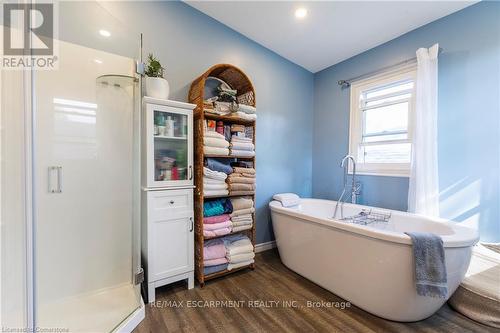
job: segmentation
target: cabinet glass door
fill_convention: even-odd
[[[171,181],[188,180],[189,175],[188,166],[188,115],[161,111],[154,111],[154,156],[155,166],[154,177],[155,181]]]
[[[150,138],[148,145],[148,187],[155,187],[183,186],[192,184],[192,164],[191,160],[192,142],[192,135],[190,131],[192,120],[192,116],[189,110],[160,105],[148,104],[147,108],[148,116],[148,130]]]

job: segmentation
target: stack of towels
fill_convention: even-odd
[[[231,127],[231,134],[232,132],[230,147],[230,155],[240,157],[251,157],[255,156],[255,148],[252,138],[247,137],[245,133],[246,129],[244,125],[233,124]]]
[[[250,240],[247,236],[240,234],[236,234],[224,238],[224,242],[226,250],[226,256],[228,263],[227,270],[231,270],[250,265],[250,264],[254,263],[254,256],[255,258],[254,248]]]
[[[239,234],[224,237],[219,239],[209,240],[205,242],[203,255],[204,259],[204,274],[206,275],[226,270],[230,270],[250,265],[250,264],[254,263],[254,256],[255,258],[254,248],[250,240],[247,236]]]
[[[256,109],[255,107],[243,104],[239,104],[238,107],[238,111],[232,114],[233,115],[241,118],[247,120],[256,120],[257,117],[256,113]]]
[[[223,239],[219,238],[205,241],[203,250],[204,268],[204,274],[206,275],[211,274],[217,272],[226,270],[228,266],[228,260],[226,257],[226,248]]]
[[[232,213],[230,215],[232,226],[232,232],[239,232],[245,230],[251,229],[253,225],[253,214],[255,210],[253,200],[250,198],[241,197],[239,198],[234,198],[230,199],[233,209]]]
[[[253,195],[255,192],[255,182],[256,176],[254,168],[234,167],[233,169],[233,173],[228,176],[227,180],[229,188],[229,193],[232,195]]]
[[[204,139],[204,154],[222,155],[229,156],[229,142],[225,138],[225,136],[217,132],[213,131],[205,131]]]
[[[203,171],[203,194],[205,197],[214,196],[223,196],[228,195],[228,185],[225,181],[227,177],[227,174],[223,172],[213,170],[204,166]]]
[[[231,233],[232,229],[232,223],[230,219],[231,218],[229,214],[233,212],[232,202],[227,198],[218,199],[209,201],[205,201],[203,207],[203,229],[204,237],[208,238],[213,237],[224,235]]]

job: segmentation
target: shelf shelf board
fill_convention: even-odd
[[[214,239],[221,238],[232,235],[236,234],[252,232],[254,227],[252,224],[252,228],[239,231],[235,232],[232,232],[228,234],[215,236],[213,237],[204,237],[204,241]]]
[[[187,136],[178,137],[176,136],[165,136],[155,135],[154,137],[155,139],[168,140],[187,140]]]
[[[204,157],[207,158],[224,158],[237,159],[248,160],[252,160],[256,157],[255,156],[251,157],[246,157],[236,156],[226,155],[208,154],[204,154]]]
[[[222,115],[219,115],[205,112],[204,114],[204,118],[206,119],[222,121],[236,123],[234,124],[249,125],[253,125],[255,124],[255,120],[249,120],[238,117]]]
[[[255,194],[255,192],[251,194],[233,194],[223,195],[207,196],[203,196],[204,199],[224,198],[227,197],[237,197],[254,196]]]
[[[204,279],[205,281],[219,277],[242,270],[249,268],[254,268],[254,263],[248,265],[234,269],[230,270],[226,270],[218,272],[212,273],[213,274],[204,275]]]

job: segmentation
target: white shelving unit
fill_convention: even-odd
[[[189,289],[194,288],[194,224],[193,201],[193,123],[192,112],[195,105],[181,102],[143,97],[143,174],[142,181],[143,185],[142,206],[142,256],[146,274],[149,304],[155,301],[155,288],[181,280],[187,280]],[[166,126],[165,121],[171,121],[168,135],[159,135],[160,127]]]

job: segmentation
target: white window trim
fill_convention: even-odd
[[[415,83],[413,90],[412,101],[409,106],[408,129],[408,140],[411,142],[413,135],[413,125],[415,105],[416,79],[416,63],[412,63],[371,77],[366,79],[360,80],[352,83],[350,93],[350,118],[349,141],[349,154],[353,156],[357,162],[359,144],[361,143],[362,137],[362,112],[360,109],[359,97],[360,91],[368,90],[372,87],[374,87],[400,80],[413,79]],[[356,173],[363,175],[381,176],[406,177],[410,177],[410,163],[357,163],[356,168]],[[352,166],[349,171],[352,175]]]

